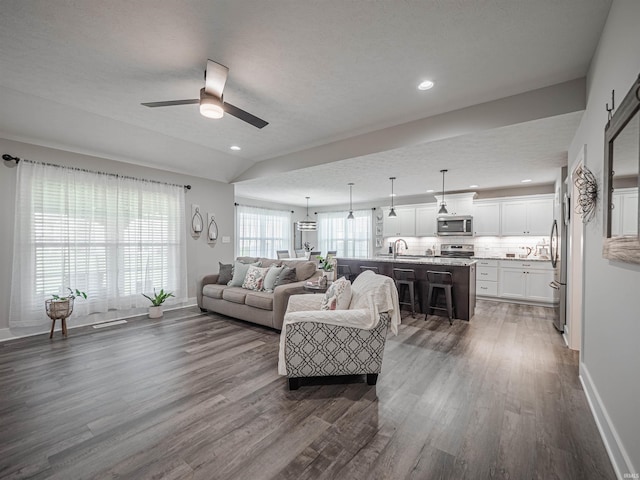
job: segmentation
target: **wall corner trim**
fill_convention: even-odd
[[[634,467],[610,418],[600,396],[585,364],[580,361],[579,368],[579,377],[590,408],[606,450],[608,454],[616,475],[621,480],[624,478],[623,474],[634,473],[638,471]]]

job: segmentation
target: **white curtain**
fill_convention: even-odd
[[[236,256],[242,256],[276,258],[276,250],[288,250],[291,244],[292,226],[292,216],[290,211],[275,210],[263,208],[239,205],[236,210]]]
[[[18,167],[13,268],[10,313],[10,327],[42,326],[50,322],[45,314],[44,301],[53,294],[66,293],[68,287],[86,292],[88,300],[75,299],[74,316],[144,306],[150,303],[141,295],[162,288],[174,293],[171,303],[187,300],[186,237],[183,187],[26,161],[21,161]]]
[[[350,220],[347,218],[349,211],[339,212],[330,212],[318,213],[318,247],[324,256],[329,251],[337,250],[338,257],[363,258],[369,257],[371,250],[372,210],[359,210],[353,212],[354,219]]]

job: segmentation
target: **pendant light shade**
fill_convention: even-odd
[[[349,220],[353,220],[354,218],[352,206],[352,188],[354,184],[355,183],[348,183],[349,187],[350,194],[349,213],[347,219]]]
[[[397,216],[394,208],[394,181],[397,177],[388,177],[391,181],[391,208],[388,216],[391,217],[395,217]]]
[[[446,208],[445,195],[445,173],[449,170],[445,169],[439,170],[442,174],[443,179],[442,182],[442,198],[439,211],[437,212],[440,214],[448,214],[448,212]]]
[[[309,210],[308,212],[309,204],[309,197],[305,197],[307,205],[306,208],[306,214],[305,219],[297,223],[297,227],[298,231],[317,231],[317,223],[309,218]]]

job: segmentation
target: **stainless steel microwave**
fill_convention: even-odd
[[[473,236],[473,220],[472,216],[464,216],[445,215],[437,217],[437,232],[438,236]]]

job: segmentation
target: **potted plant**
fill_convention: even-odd
[[[71,315],[73,311],[74,301],[76,297],[87,298],[87,294],[77,289],[68,288],[69,294],[64,296],[54,294],[51,299],[46,299],[45,304],[46,312],[48,316],[52,321],[52,326],[50,334],[50,338],[52,338],[56,320],[61,320],[63,336],[67,335],[66,319]]]
[[[318,264],[319,269],[323,270],[323,274],[329,282],[334,280],[334,259],[332,255],[327,255],[327,257],[317,256]]]
[[[141,294],[152,302],[152,304],[149,308],[148,313],[149,318],[160,318],[163,316],[162,305],[167,299],[175,296],[170,292],[165,292],[162,288],[158,294],[154,288],[154,295],[155,296],[151,297],[145,294]]]

